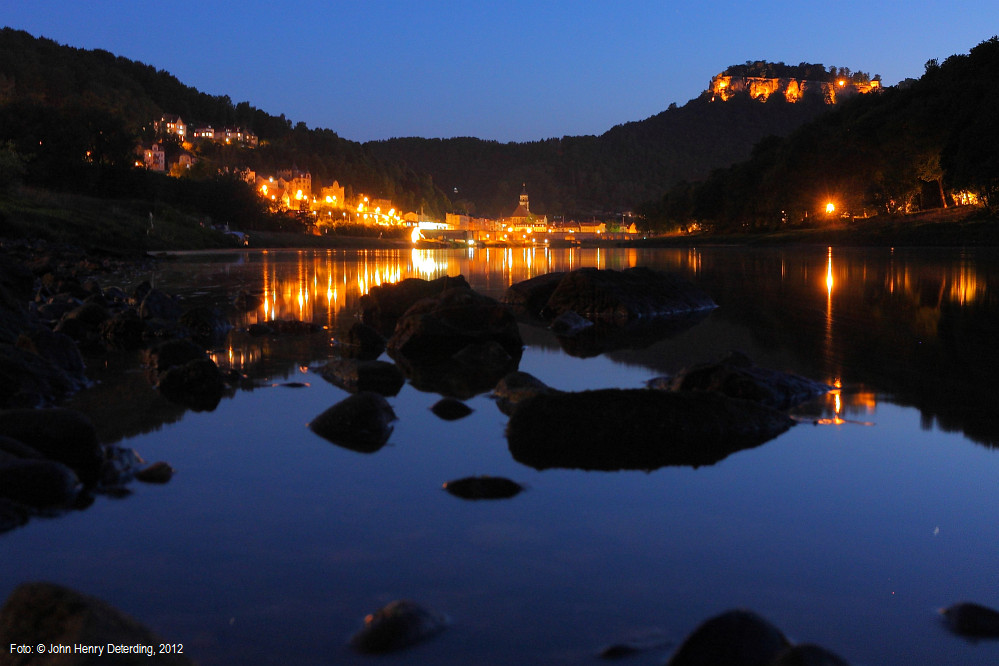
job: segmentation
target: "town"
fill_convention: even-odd
[[[561,245],[596,240],[622,240],[635,237],[639,232],[633,215],[627,212],[616,222],[593,220],[573,221],[531,213],[526,182],[509,215],[498,219],[482,218],[460,213],[446,213],[444,219],[432,219],[416,211],[400,211],[390,200],[358,194],[349,197],[346,188],[335,180],[329,184],[314,183],[310,173],[292,165],[273,174],[261,174],[249,168],[237,169],[239,176],[249,184],[274,212],[292,212],[302,219],[309,233],[316,235],[328,234],[345,225],[406,229],[411,240],[477,245]],[[179,115],[165,114],[153,124],[156,138],[137,147],[136,166],[178,177],[197,164],[197,149],[205,143],[211,142],[253,149],[259,145],[259,139],[253,132],[241,127],[226,127],[219,130],[204,124],[187,124]]]

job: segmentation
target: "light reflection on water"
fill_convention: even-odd
[[[659,629],[678,640],[708,616],[739,605],[757,610],[799,641],[821,643],[857,664],[996,663],[999,645],[963,643],[940,629],[933,609],[967,598],[999,607],[994,571],[999,535],[997,428],[991,416],[999,309],[994,294],[997,263],[986,253],[920,253],[899,251],[687,249],[676,250],[496,248],[471,251],[243,252],[221,256],[189,255],[162,266],[155,279],[160,288],[225,306],[240,290],[262,295],[265,304],[249,313],[230,313],[239,329],[267,319],[304,319],[328,327],[312,341],[250,338],[238,330],[215,353],[221,365],[241,369],[263,387],[226,397],[214,412],[177,414],[121,442],[151,460],[168,460],[179,474],[164,487],[137,486],[133,496],[49,521],[39,520],[0,538],[0,596],[22,580],[51,579],[104,598],[155,628],[167,641],[191,643],[191,656],[203,663],[366,663],[343,646],[365,614],[395,597],[413,597],[449,614],[455,624],[439,638],[392,659],[399,664],[592,663],[597,649],[637,630]],[[513,461],[504,438],[505,418],[485,394],[470,399],[471,417],[443,423],[428,410],[439,396],[406,386],[391,402],[399,418],[388,446],[369,456],[333,446],[310,433],[304,423],[347,395],[309,371],[331,354],[330,343],[356,319],[359,298],[376,283],[462,273],[477,290],[498,297],[509,284],[547,272],[589,266],[618,269],[639,265],[680,272],[704,287],[721,306],[695,326],[591,358],[572,358],[549,331],[524,323],[528,347],[519,368],[563,390],[640,385],[648,379],[740,348],[759,364],[826,381],[837,389],[797,415],[837,425],[800,425],[761,447],[737,453],[709,467],[602,473],[558,469],[541,472]],[[529,487],[512,501],[464,502],[441,491],[441,482],[474,474],[506,476]],[[310,383],[306,389],[269,388],[283,377]],[[636,664],[665,663],[665,650],[631,659]]]

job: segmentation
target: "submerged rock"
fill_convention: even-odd
[[[561,393],[558,390],[550,387],[540,380],[526,372],[516,371],[504,376],[493,389],[491,395],[496,400],[499,410],[507,415],[511,415],[519,403],[540,394]]]
[[[134,475],[137,480],[149,483],[163,484],[168,482],[176,471],[167,462],[159,461],[134,473]]]
[[[446,482],[442,486],[445,491],[457,497],[470,500],[487,499],[505,499],[513,497],[524,490],[523,486],[511,480],[502,477],[484,476],[473,476]]]
[[[192,360],[180,365],[175,365],[160,373],[158,387],[161,393],[171,401],[185,406],[197,411],[212,411],[217,407],[226,389],[224,377],[215,362],[205,357]]]
[[[745,610],[732,610],[707,620],[688,636],[667,663],[668,666],[767,666],[791,644],[779,629],[755,613]]]
[[[958,635],[970,638],[999,638],[999,611],[982,605],[970,602],[960,602],[940,611],[949,630]]]
[[[353,393],[361,391],[373,391],[385,396],[396,396],[405,384],[405,378],[402,372],[396,365],[383,361],[346,358],[332,360],[320,369],[321,376],[331,383]]]
[[[809,644],[801,644],[788,648],[767,666],[850,666],[847,662],[834,653],[820,646]]]
[[[350,645],[360,653],[387,653],[406,648],[431,637],[443,631],[447,625],[446,617],[409,600],[398,600],[390,603],[374,613],[366,616],[363,628],[350,639]]]
[[[442,398],[431,407],[431,411],[441,419],[449,421],[461,419],[471,414],[473,410],[464,403],[454,398]]]
[[[443,358],[397,359],[397,363],[415,389],[460,399],[467,399],[494,388],[503,376],[515,370],[519,362],[519,355],[513,358],[502,345],[495,341],[467,345],[451,356]]]
[[[681,371],[672,377],[656,378],[649,382],[650,387],[672,391],[714,391],[731,397],[749,400],[778,409],[787,409],[829,392],[833,387],[797,375],[755,366],[748,357],[740,352],[732,352],[719,361],[692,366]]]
[[[396,420],[396,415],[384,397],[376,392],[363,391],[348,397],[324,411],[309,423],[309,427],[314,433],[335,444],[358,452],[369,453],[375,452],[384,446],[392,432],[391,422]]]
[[[604,389],[591,391],[558,393],[541,392],[520,402],[510,417],[506,431],[509,449],[517,461],[539,469],[557,467],[595,470],[652,469],[668,465],[700,466],[713,464],[737,451],[758,446],[788,429],[795,422],[782,412],[751,402],[709,393],[670,393],[645,389]]]

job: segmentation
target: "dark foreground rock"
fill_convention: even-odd
[[[446,482],[442,486],[444,490],[450,494],[463,499],[475,500],[484,499],[507,499],[515,496],[524,490],[523,486],[511,480],[502,477],[484,476],[473,476]]]
[[[557,467],[595,470],[652,469],[669,465],[701,466],[713,464],[737,451],[758,446],[788,429],[794,422],[784,413],[755,403],[710,393],[670,393],[645,389],[603,389],[583,392],[540,393],[523,401],[514,409],[507,426],[508,446],[515,460],[538,469]]]
[[[350,645],[356,650],[363,653],[386,653],[401,650],[427,639],[443,631],[447,625],[446,617],[409,600],[398,600],[390,603],[376,612],[365,617],[364,627],[350,639]]]
[[[397,419],[391,407],[382,395],[368,391],[363,391],[346,398],[323,412],[309,423],[309,427],[314,433],[335,444],[358,452],[369,453],[375,452],[385,445],[393,429],[391,422]]]
[[[820,646],[810,644],[794,645],[786,649],[772,662],[767,666],[849,666],[847,662],[836,654]]]
[[[970,602],[962,602],[953,605],[941,611],[945,624],[949,630],[958,635],[969,638],[999,638],[999,611],[982,605]]]
[[[16,409],[0,411],[0,435],[14,439],[40,453],[44,458],[62,463],[74,471],[84,484],[92,485],[99,479],[104,459],[104,451],[98,441],[95,427],[88,417],[79,412],[62,408],[44,409]]]
[[[796,375],[757,366],[742,352],[732,352],[717,362],[696,365],[682,370],[674,376],[653,379],[649,383],[649,387],[671,391],[708,391],[720,393],[731,397],[749,400],[778,409],[788,409],[833,390],[831,386]]]
[[[504,376],[494,387],[491,395],[495,400],[500,411],[507,415],[511,415],[520,403],[539,394],[561,393],[561,391],[550,387],[539,379],[528,373],[520,371],[514,371]]]
[[[635,267],[620,271],[591,268],[584,268],[551,277],[543,276],[510,286],[504,297],[504,302],[523,305],[546,319],[552,319],[571,311],[590,319],[606,319],[622,322],[639,318],[669,317],[713,308],[717,306],[707,294],[680,276],[641,267]],[[543,306],[536,308],[543,301]]]
[[[449,357],[412,359],[400,356],[395,360],[414,388],[423,391],[437,393],[447,397],[464,400],[493,389],[504,376],[516,370],[521,355],[513,356],[498,342],[490,340],[485,342],[467,345]]]
[[[431,410],[435,415],[444,420],[451,421],[463,418],[471,414],[474,411],[464,403],[454,398],[443,398],[432,405]]]
[[[791,644],[779,629],[755,613],[745,610],[732,610],[707,620],[688,636],[667,663],[668,666],[768,666]]]
[[[26,666],[30,664],[57,664],[64,666],[111,664],[121,665],[154,663],[159,664],[184,665],[193,663],[183,654],[158,653],[158,647],[165,642],[148,628],[105,602],[62,586],[39,582],[23,584],[16,588],[0,610],[0,640],[5,645],[30,645],[34,654],[11,652],[5,649],[2,662],[11,666]],[[70,654],[40,656],[37,652],[37,645],[84,645],[105,647],[105,654]],[[107,654],[107,644],[122,646],[140,646],[142,652]]]

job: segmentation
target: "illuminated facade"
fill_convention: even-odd
[[[789,78],[773,78],[728,76],[720,74],[712,78],[708,89],[711,94],[711,100],[727,101],[739,93],[747,93],[752,99],[765,100],[773,94],[782,94],[788,102],[796,102],[806,94],[819,94],[828,104],[835,104],[839,98],[879,91],[881,88],[880,81],[874,80],[864,82],[843,78],[828,82]]]

